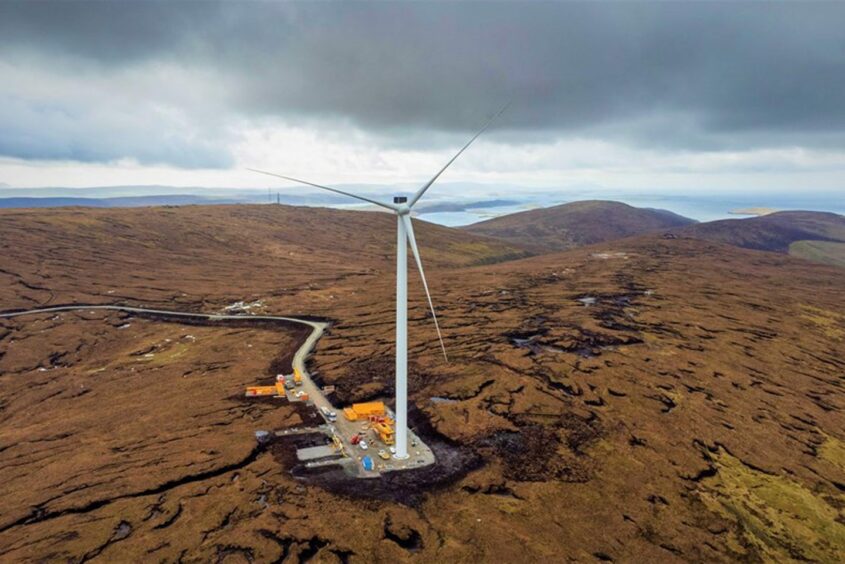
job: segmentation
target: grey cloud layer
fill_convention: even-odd
[[[145,3],[24,3],[0,5],[0,52],[4,61],[30,61],[59,76],[78,64],[111,79],[103,87],[114,97],[122,96],[124,70],[160,64],[205,71],[189,87],[196,100],[173,108],[191,119],[197,109],[233,118],[344,119],[368,131],[396,138],[430,130],[461,132],[473,128],[509,96],[516,102],[501,124],[511,142],[573,134],[620,140],[635,145],[696,149],[747,148],[785,144],[842,148],[845,143],[845,4],[561,4],[489,3],[333,4],[193,3],[163,4]],[[181,140],[169,160],[224,163],[211,147],[199,147],[192,157],[192,137],[208,138],[205,125],[198,123],[172,135]],[[0,151],[14,155],[14,141],[8,139],[6,117],[0,112]],[[108,149],[91,153],[96,160],[109,153]],[[38,155],[38,143],[26,156]]]

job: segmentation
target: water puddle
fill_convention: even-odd
[[[543,332],[526,337],[509,337],[512,344],[520,348],[527,348],[534,354],[541,354],[545,353],[560,354],[566,353],[575,354],[584,358],[590,358],[598,356],[599,352],[588,346],[578,346],[571,348],[565,348],[553,345],[545,344],[539,341],[543,334]]]

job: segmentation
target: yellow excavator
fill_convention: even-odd
[[[372,430],[384,444],[389,446],[394,444],[395,440],[395,432],[391,425],[386,422],[379,422],[377,421],[372,423]]]

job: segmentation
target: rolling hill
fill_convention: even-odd
[[[269,291],[286,292],[348,278],[360,281],[393,274],[395,257],[395,219],[387,214],[272,205],[217,205],[184,207],[9,209],[0,211],[0,302],[11,302],[15,296],[29,303],[53,304],[68,301],[89,301],[104,294],[111,299],[123,296],[168,303],[184,301],[194,287],[202,287],[207,298],[242,293],[249,297]],[[416,220],[418,240],[426,267],[452,267],[491,263],[528,256],[527,250],[513,244]]]
[[[678,235],[724,243],[744,248],[785,253],[818,262],[841,265],[845,254],[845,217],[834,213],[803,211],[784,211],[751,218],[721,220],[691,225],[671,231]]]
[[[538,250],[563,250],[694,223],[695,221],[668,211],[633,207],[619,202],[587,200],[511,214],[466,226],[465,230],[471,233],[493,237]]]
[[[443,362],[418,278],[409,278],[409,393],[413,426],[427,441],[439,445],[436,481],[410,470],[405,482],[350,483],[326,471],[305,472],[296,462],[291,442],[256,447],[255,432],[313,424],[316,414],[285,401],[245,401],[243,387],[276,374],[303,336],[287,328],[205,325],[91,310],[0,320],[0,560],[9,561],[361,561],[805,561],[836,562],[845,551],[845,402],[842,395],[845,278],[840,269],[694,238],[665,239],[660,232],[529,258],[514,244],[419,222],[417,232],[451,362]],[[385,214],[271,206],[212,206],[152,209],[65,209],[0,211],[0,310],[70,302],[122,303],[211,312],[239,300],[261,300],[250,312],[322,316],[333,321],[309,360],[309,370],[336,389],[336,402],[391,398],[393,376],[393,218]]]

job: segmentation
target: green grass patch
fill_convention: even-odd
[[[802,312],[801,317],[816,326],[826,336],[834,339],[841,340],[845,335],[845,315],[832,311],[807,305],[801,305]]]
[[[718,469],[717,475],[702,482],[701,499],[708,508],[735,523],[739,542],[735,548],[744,551],[748,559],[776,562],[803,560],[822,562],[841,562],[845,552],[845,516],[823,496],[784,476],[767,474],[749,467],[722,449],[715,458]],[[840,460],[845,451],[840,443],[833,446],[832,456]],[[845,496],[837,496],[840,501],[845,501]]]
[[[845,243],[839,242],[804,240],[792,242],[789,247],[788,253],[791,255],[813,261],[836,266],[845,267]]]

